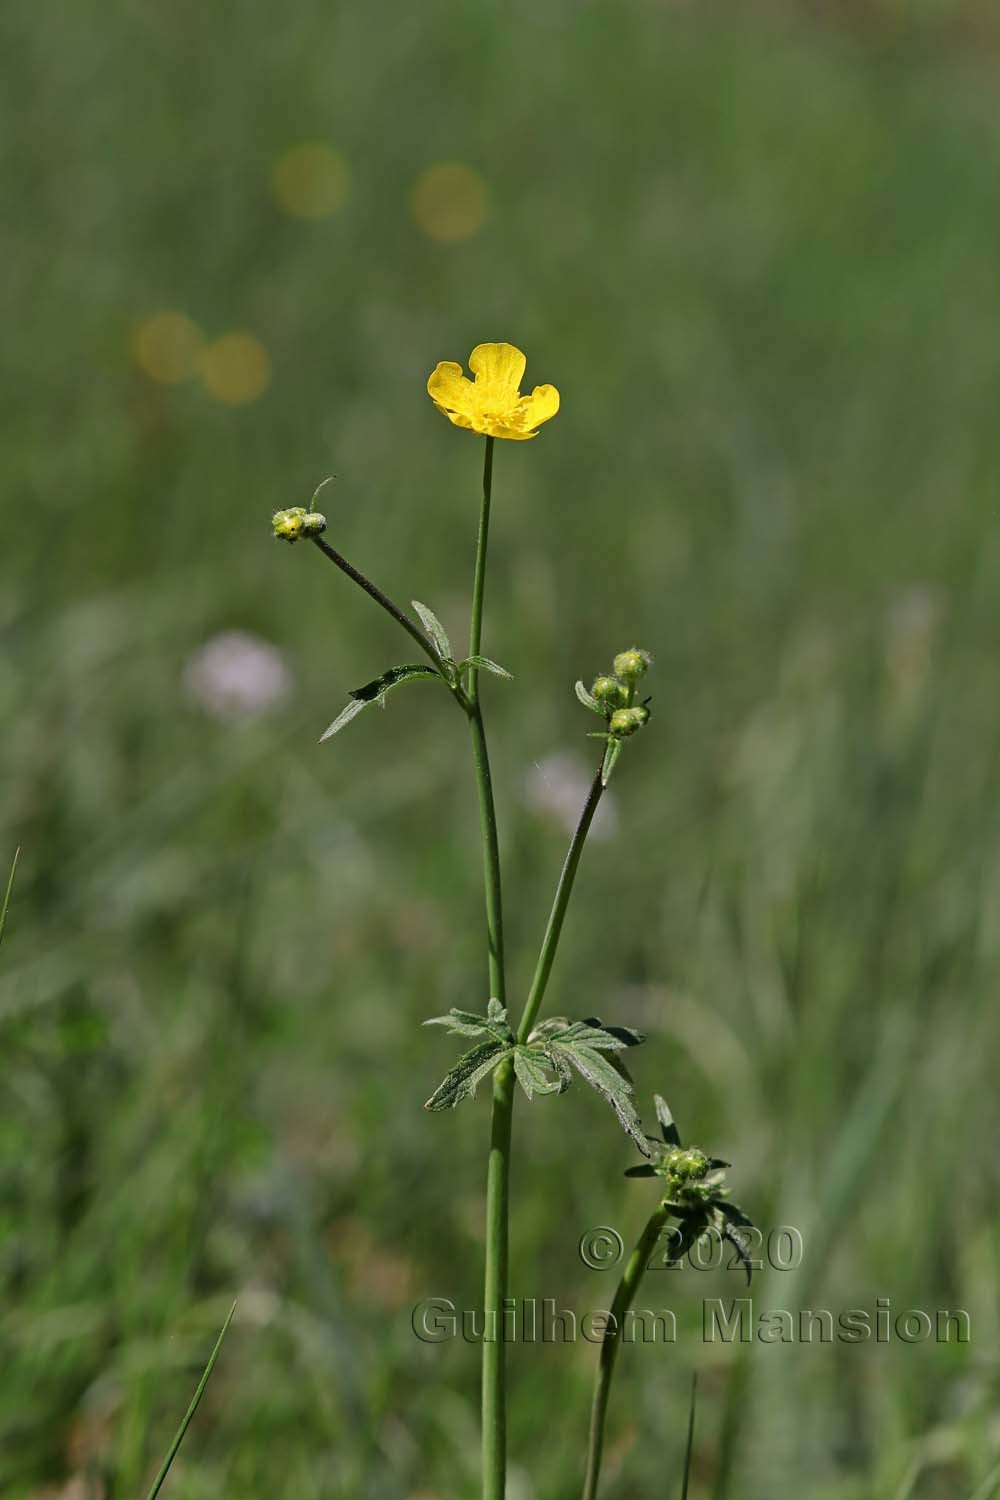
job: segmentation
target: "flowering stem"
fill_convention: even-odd
[[[604,790],[604,784],[600,768],[594,778],[565,858],[528,997],[518,1029],[517,1040],[523,1044],[527,1041],[537,1016],[551,972],[583,847]]]
[[[593,1395],[587,1457],[587,1466],[581,1500],[596,1500],[603,1452],[605,1421],[611,1385],[620,1342],[624,1317],[630,1308],[670,1211],[662,1202],[650,1217],[629,1258],[613,1300],[601,1347]]]
[[[309,538],[315,546],[386,611],[412,638],[431,660],[437,670],[441,670],[441,658],[430,639],[388,596],[320,536],[314,535]]]
[[[494,1074],[490,1146],[487,1176],[486,1239],[484,1282],[484,1331],[482,1365],[482,1500],[504,1500],[506,1479],[506,1349],[501,1337],[501,1319],[508,1279],[509,1173],[513,1099],[513,1069],[507,1061]],[[485,728],[479,697],[478,672],[471,667],[465,707],[469,718],[478,791],[486,904],[490,993],[505,1005],[502,899],[498,835]],[[487,436],[484,463],[483,490],[476,558],[470,637],[470,656],[480,653],[492,480],[493,439]]]
[[[485,442],[483,481],[483,492],[478,535],[471,622],[469,656],[480,655],[486,565],[491,502],[494,438],[487,435]],[[474,702],[477,698],[478,670],[473,666],[469,672],[469,695]]]

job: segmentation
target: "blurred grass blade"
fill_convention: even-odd
[[[20,846],[15,851],[0,912],[0,943],[2,943],[6,925],[9,905],[20,851]]]
[[[1000,1466],[996,1466],[986,1477],[981,1486],[977,1487],[970,1500],[994,1500],[1000,1488]]]
[[[688,1500],[689,1488],[692,1460],[695,1423],[697,1388],[697,1372],[692,1375],[687,1438],[681,1500]]]
[[[223,1341],[234,1316],[237,1303],[234,1301],[220,1332],[213,1350],[206,1365],[193,1397],[174,1438],[163,1464],[148,1493],[147,1500],[155,1500],[162,1486],[199,1404],[220,1352]]]

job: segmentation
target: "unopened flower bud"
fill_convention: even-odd
[[[609,725],[611,734],[616,737],[623,738],[633,735],[645,725],[649,718],[649,710],[644,706],[639,705],[629,708],[619,708],[612,714]]]
[[[320,512],[307,511],[304,507],[299,506],[277,511],[274,515],[272,521],[274,536],[292,543],[301,537],[311,537],[320,535],[326,528],[326,518]]]
[[[638,648],[632,648],[616,655],[613,665],[614,674],[621,681],[630,686],[635,684],[645,673],[651,663],[652,659],[649,653]]]
[[[604,708],[615,709],[626,706],[628,697],[627,690],[617,678],[610,676],[598,676],[592,686],[591,691],[593,698]]]

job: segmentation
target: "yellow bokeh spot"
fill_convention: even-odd
[[[303,143],[290,149],[277,159],[271,171],[271,189],[278,206],[291,216],[306,219],[321,219],[333,213],[341,206],[347,193],[348,179],[347,168],[342,158],[331,148],[321,143]]]
[[[488,195],[485,181],[476,171],[462,164],[439,164],[426,169],[416,180],[411,195],[411,207],[414,219],[419,228],[432,239],[441,242],[454,242],[470,237],[479,231],[486,219],[488,208]]]
[[[248,404],[258,399],[269,386],[271,379],[271,362],[267,351],[252,334],[237,332],[223,336],[205,349],[200,359],[200,371],[205,386],[215,398],[229,405]]]
[[[202,332],[190,318],[181,313],[164,312],[147,319],[136,328],[132,342],[132,351],[135,361],[147,376],[162,383],[176,384],[190,378],[196,373],[205,342]]]

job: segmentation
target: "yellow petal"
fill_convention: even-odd
[[[521,400],[508,419],[511,425],[523,430],[532,435],[540,424],[552,418],[559,411],[560,399],[557,389],[551,385],[543,385],[535,388],[532,393]]]
[[[472,352],[469,358],[469,367],[476,376],[477,382],[487,384],[498,392],[504,391],[516,398],[526,365],[526,357],[520,350],[508,343],[481,343]]]
[[[477,420],[463,413],[459,413],[451,410],[435,401],[437,410],[447,417],[457,427],[483,432],[486,429],[479,425]]]
[[[427,390],[435,404],[447,415],[454,413],[470,415],[474,408],[474,385],[462,372],[462,366],[453,362],[440,362],[430,376],[427,383]]]

